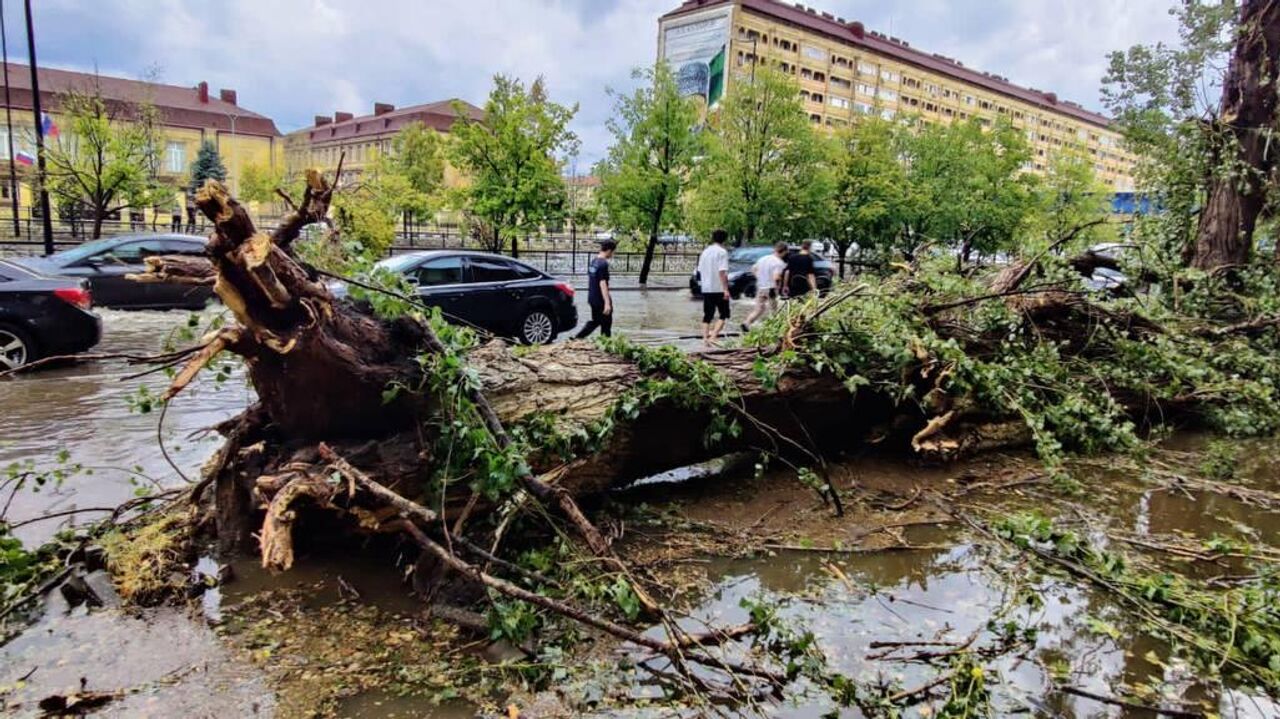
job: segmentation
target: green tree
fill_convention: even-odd
[[[753,76],[735,76],[733,92],[727,95],[708,134],[705,155],[696,173],[688,209],[693,227],[704,234],[719,226],[741,241],[801,239],[814,231],[821,221],[820,209],[828,195],[830,178],[822,146],[803,108],[795,80],[763,66]]]
[[[156,146],[158,131],[147,118],[154,120],[154,114],[136,110],[134,121],[118,120],[96,87],[88,92],[69,92],[59,98],[65,129],[46,151],[48,189],[56,199],[60,209],[87,211],[92,219],[92,238],[100,238],[103,221],[110,214],[131,208],[144,208],[154,204],[157,184],[149,167],[158,155]]]
[[[631,94],[616,96],[614,115],[607,126],[615,139],[605,160],[598,165],[596,172],[601,181],[599,197],[616,229],[648,233],[648,238],[639,277],[639,284],[646,285],[660,231],[678,229],[681,217],[679,200],[692,172],[694,160],[700,154],[702,144],[696,128],[699,112],[691,97],[682,96],[668,64],[660,61],[653,68],[632,73],[648,83]]]
[[[1029,221],[1032,234],[1040,239],[1046,248],[1057,248],[1070,244],[1077,244],[1087,247],[1103,239],[1109,208],[1110,190],[1096,178],[1093,160],[1082,151],[1065,150],[1052,156],[1037,193],[1034,211]]]
[[[243,165],[239,182],[239,200],[272,204],[277,198],[276,189],[285,190],[286,180],[284,168],[268,166],[251,162]]]
[[[195,191],[202,187],[207,179],[226,180],[227,171],[214,144],[208,140],[203,141],[196,157],[192,164],[190,172],[191,182],[191,192]]]
[[[1163,211],[1157,223],[1146,223],[1157,241],[1156,247],[1198,269],[1211,271],[1245,264],[1253,251],[1255,226],[1259,219],[1275,213],[1276,183],[1274,130],[1278,122],[1275,79],[1280,72],[1280,6],[1261,0],[1194,2],[1187,0],[1176,7],[1180,28],[1178,44],[1137,45],[1126,51],[1113,53],[1104,83],[1104,100],[1129,146],[1139,157],[1139,187],[1157,197]],[[1214,86],[1221,73],[1221,92]]]
[[[877,116],[867,116],[836,135],[833,151],[833,181],[828,233],[838,248],[840,275],[844,277],[846,256],[855,243],[863,250],[885,252],[892,249],[894,239],[901,224],[901,217],[906,197],[906,172],[897,152],[897,125]]]
[[[558,218],[565,206],[565,191],[561,173],[561,157],[574,151],[578,143],[576,135],[567,128],[577,109],[556,104],[547,98],[544,82],[540,77],[527,89],[519,80],[498,75],[484,107],[484,120],[474,120],[466,115],[460,103],[455,105],[458,121],[452,129],[449,153],[454,165],[466,175],[466,185],[457,193],[465,212],[478,220],[474,225],[482,228],[486,243],[492,251],[501,251],[506,239],[510,237],[513,256],[518,256],[518,233],[535,230],[542,224]]]
[[[382,193],[400,204],[397,209],[406,227],[411,219],[421,219],[429,215],[438,204],[444,185],[445,160],[441,136],[420,122],[414,122],[403,128],[392,138],[390,152],[378,158],[375,164]]]
[[[905,134],[901,149],[906,160],[908,192],[903,218],[909,236],[921,232],[927,241],[944,243],[956,250],[958,267],[968,262],[973,251],[988,253],[1011,249],[1033,208],[1037,177],[1023,171],[1031,152],[1022,133],[1002,118],[989,128],[977,119],[947,125],[920,123]]]

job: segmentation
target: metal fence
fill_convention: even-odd
[[[572,234],[546,234],[520,239],[519,259],[550,274],[567,276],[585,274],[588,264],[598,251],[595,239],[578,237]],[[390,254],[437,249],[452,249],[487,250],[455,228],[441,228],[398,234]],[[666,244],[656,248],[651,269],[653,275],[679,275],[691,273],[696,265],[700,250],[684,244]],[[38,234],[35,238],[23,237],[13,239],[0,232],[0,256],[31,256],[44,254],[44,245]],[[644,252],[617,252],[611,264],[611,272],[620,275],[638,274],[643,263]],[[59,229],[54,236],[55,251],[77,246],[86,240],[78,231],[75,235],[68,229]],[[151,227],[140,229],[126,222],[104,225],[103,237],[137,233],[151,233]],[[194,234],[202,234],[208,231],[208,227],[197,225]],[[161,225],[156,232],[173,232],[172,227]],[[183,224],[179,231],[188,232],[190,228]],[[263,225],[268,232],[274,225]],[[39,233],[39,222],[35,226]]]

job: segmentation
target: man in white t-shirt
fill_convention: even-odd
[[[722,229],[715,229],[711,235],[711,242],[701,253],[698,263],[698,270],[700,278],[700,287],[703,298],[703,332],[704,342],[708,347],[715,346],[719,335],[730,315],[730,301],[731,297],[728,280],[728,252],[725,246],[727,239],[727,232]],[[719,319],[713,318],[718,313]]]
[[[773,247],[773,252],[762,256],[751,268],[756,280],[756,290],[755,305],[742,325],[743,332],[749,331],[751,324],[765,315],[768,310],[776,310],[779,288],[786,265],[784,258],[788,252],[788,244],[780,242]]]

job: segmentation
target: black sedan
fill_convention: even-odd
[[[439,250],[398,255],[379,262],[379,266],[402,275],[417,288],[417,295],[426,304],[440,308],[445,318],[451,321],[480,328],[499,336],[511,337],[528,344],[550,343],[560,333],[574,328],[577,323],[577,311],[573,301],[574,291],[570,285],[511,258],[479,252]]]
[[[96,345],[101,336],[101,321],[90,309],[92,300],[86,281],[71,278],[42,276],[12,262],[0,260],[0,372],[10,370],[40,358],[82,352]]]
[[[202,309],[212,297],[212,287],[172,283],[138,283],[127,279],[126,275],[145,271],[144,258],[159,255],[204,255],[205,238],[178,234],[153,234],[120,236],[87,242],[72,249],[41,258],[23,258],[13,260],[40,274],[83,278],[87,280],[97,306],[121,309]]]
[[[772,246],[752,246],[735,248],[730,251],[728,275],[731,295],[736,299],[742,297],[754,297],[756,293],[756,279],[751,270],[755,263],[761,258],[773,252]],[[831,261],[816,253],[813,253],[816,278],[819,292],[826,292],[831,288],[834,276],[834,267]],[[688,284],[695,299],[701,297],[700,273],[695,269]],[[799,248],[792,245],[790,252],[798,252]]]

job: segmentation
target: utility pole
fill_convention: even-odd
[[[10,178],[10,190],[12,205],[12,214],[15,240],[21,236],[21,225],[19,215],[19,202],[13,139],[13,131],[7,53],[7,34],[5,30],[5,24],[3,0],[0,0],[0,57],[3,63],[4,97],[7,133],[7,144]]]
[[[45,254],[50,255],[55,252],[50,205],[46,182],[46,168],[44,148],[44,139],[36,54],[31,5],[31,0],[24,0],[31,77],[33,113],[36,137],[39,198],[43,223],[43,234]]]

